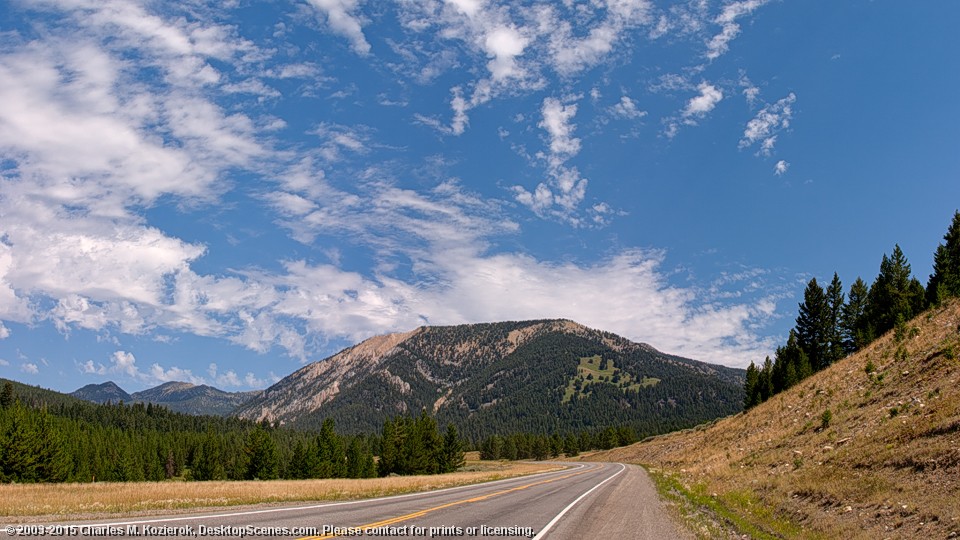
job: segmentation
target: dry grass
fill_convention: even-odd
[[[591,456],[595,460],[639,462],[672,474],[691,491],[704,490],[736,512],[739,499],[754,500],[771,515],[767,518],[751,518],[750,504],[741,504],[740,515],[777,536],[868,538],[960,537],[960,308],[958,301],[912,320],[898,340],[893,331],[865,349],[748,412],[723,419],[708,426],[655,438],[633,446]],[[783,534],[772,523],[779,520],[801,525],[797,534]]]
[[[439,475],[360,479],[265,481],[175,482],[106,483],[84,484],[38,484],[0,485],[0,516],[32,520],[99,517],[105,514],[145,514],[162,511],[273,503],[345,500],[392,495],[451,487],[531,474],[557,468],[549,465],[518,462],[467,462],[468,471]]]

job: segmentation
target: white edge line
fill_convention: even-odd
[[[154,523],[210,519],[292,511],[305,510],[351,505],[412,497],[457,490],[485,486],[535,477],[543,475],[557,474],[586,467],[586,464],[580,464],[570,469],[565,469],[557,471],[550,471],[492,481],[440,489],[384,497],[302,506],[278,508],[218,514],[207,514],[145,520],[140,520],[110,523],[89,522],[89,525],[101,527],[120,526]]]
[[[591,493],[605,484],[626,470],[626,466],[621,463],[621,470],[602,481],[589,490],[582,494],[576,499],[568,505],[547,524],[532,540],[541,540],[544,536],[563,516],[583,499]]]

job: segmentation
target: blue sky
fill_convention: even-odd
[[[172,379],[211,384],[229,390],[260,389],[301,366],[372,335],[443,324],[565,317],[683,356],[740,367],[771,353],[792,326],[804,285],[811,277],[874,280],[881,256],[899,242],[922,282],[929,275],[933,252],[960,201],[960,76],[957,2],[701,0],[670,2],[627,0],[500,2],[473,0],[376,2],[360,0],[135,2],[127,0],[3,0],[0,27],[0,376],[66,391],[110,378],[131,392]]]

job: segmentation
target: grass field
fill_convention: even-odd
[[[594,356],[581,358],[577,370],[577,374],[569,381],[564,394],[563,402],[567,402],[576,394],[582,397],[588,394],[590,385],[601,383],[616,385],[623,390],[638,390],[644,387],[652,386],[658,383],[659,379],[649,377],[638,380],[616,366],[614,360],[608,360],[604,369],[601,369],[601,356]],[[579,393],[576,386],[579,380],[580,386]]]
[[[113,514],[148,514],[163,511],[275,503],[345,500],[383,496],[437,489],[526,475],[558,468],[550,465],[516,462],[484,462],[468,461],[465,471],[440,475],[355,479],[253,481],[89,483],[77,484],[0,484],[0,517],[16,518],[22,521],[95,518]]]

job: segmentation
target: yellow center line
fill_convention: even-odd
[[[356,527],[343,527],[344,529],[363,530],[385,526],[420,517],[433,512],[459,505],[481,501],[498,496],[561,480],[589,472],[585,470],[558,477],[531,483],[479,496],[447,503],[437,506],[407,514]],[[304,537],[297,540],[323,540],[336,537],[341,535],[335,534],[319,536]]]

